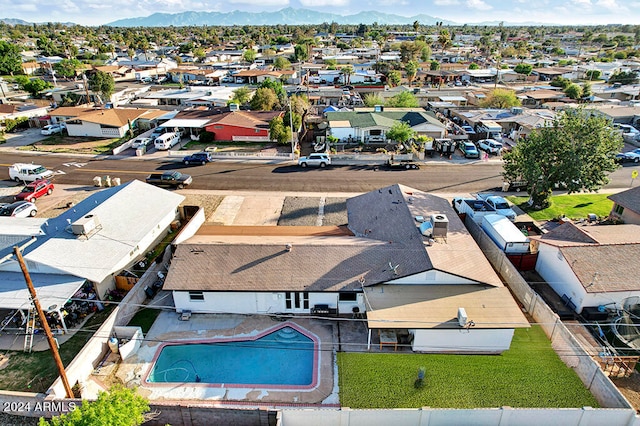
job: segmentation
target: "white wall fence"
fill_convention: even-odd
[[[634,410],[616,409],[594,409],[590,407],[561,409],[539,409],[506,407],[482,409],[438,409],[426,407],[415,409],[352,409],[344,408],[338,409],[304,409],[284,408],[279,411],[278,426],[289,426],[294,425],[317,426],[331,425],[352,426],[390,425],[403,426],[448,426],[452,425],[497,426],[507,426],[571,425],[582,426],[602,424],[631,426],[636,424]]]
[[[231,151],[222,152],[213,150],[209,151],[214,158],[219,159],[236,159],[249,160],[253,159],[266,160],[275,160],[279,161],[294,160],[295,158],[293,154],[276,152],[272,153]],[[201,151],[187,150],[174,151],[170,150],[168,153],[168,157],[172,158],[173,160],[178,161],[187,156]]]

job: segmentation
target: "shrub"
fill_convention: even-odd
[[[28,125],[29,119],[26,117],[19,117],[15,119],[6,119],[5,122],[5,131],[8,132],[14,131],[16,129],[25,129],[29,127]]]
[[[204,144],[208,144],[214,142],[214,135],[212,132],[204,131],[200,134],[199,141],[200,143]]]

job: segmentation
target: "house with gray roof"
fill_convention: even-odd
[[[386,141],[386,132],[396,123],[400,121],[405,122],[419,135],[423,135],[435,138],[443,138],[446,133],[446,126],[437,119],[433,114],[421,108],[390,108],[378,107],[374,109],[359,109],[355,111],[343,112],[330,112],[326,114],[331,135],[343,140],[351,140],[364,143],[381,142]]]
[[[635,224],[640,225],[640,187],[635,187],[628,190],[608,196],[607,198],[614,202],[610,215],[610,216],[619,220],[626,224]]]
[[[18,261],[12,255],[14,246],[19,246],[42,305],[46,309],[57,311],[61,318],[60,309],[81,288],[91,288],[99,300],[115,286],[115,276],[142,259],[166,234],[172,222],[178,218],[178,207],[185,198],[181,195],[136,180],[96,192],[55,218],[32,218],[20,219],[0,216],[0,309],[30,310],[31,302]]]
[[[401,185],[392,185],[347,200],[348,223],[347,227],[283,227],[203,226],[188,235],[180,235],[163,288],[172,291],[176,312],[254,314],[366,316],[370,345],[373,332],[392,337],[398,332],[411,337],[412,350],[422,352],[499,353],[509,348],[515,327],[529,327],[526,318],[446,199]]]
[[[636,278],[640,273],[640,224],[606,225],[576,224],[567,222],[541,236],[529,237],[538,243],[538,257],[535,269],[540,275],[566,303],[578,313],[589,307],[597,308],[600,306],[621,308],[628,297],[640,296],[640,285]]]

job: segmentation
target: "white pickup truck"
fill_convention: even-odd
[[[494,209],[496,213],[506,217],[513,223],[516,219],[517,215],[505,198],[500,196],[495,195],[491,193],[479,193],[475,195],[477,199],[486,201],[488,205]]]

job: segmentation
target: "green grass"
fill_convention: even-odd
[[[0,375],[0,389],[29,392],[45,392],[59,375],[50,350],[39,352],[26,353],[8,351],[9,362]],[[114,305],[108,305],[103,311],[97,312],[82,326],[82,330],[77,332],[74,336],[60,346],[59,353],[65,368],[71,362],[113,310]],[[24,336],[16,336],[21,344],[24,340]]]
[[[511,349],[498,356],[484,355],[377,354],[365,353],[338,353],[340,400],[341,406],[353,408],[414,408],[426,406],[437,408],[483,408],[503,406],[541,408],[599,407],[598,403],[571,369],[564,364],[553,350],[547,337],[538,325],[528,329],[517,329],[511,345]],[[418,389],[414,387],[418,369],[423,366],[427,369],[423,387]]]
[[[550,220],[562,217],[564,215],[571,219],[575,219],[586,218],[588,214],[593,213],[600,217],[608,217],[614,203],[606,197],[610,194],[572,194],[570,195],[559,195],[551,197],[550,204],[548,208],[540,210],[530,210],[527,204],[528,197],[521,197],[511,196],[507,197],[510,202],[518,206],[528,214],[535,220]]]
[[[128,325],[131,326],[137,326],[141,327],[143,333],[145,336],[153,324],[160,312],[160,309],[156,308],[155,309],[147,308],[142,308],[137,312],[131,320]]]

